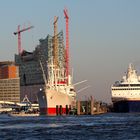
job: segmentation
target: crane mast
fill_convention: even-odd
[[[24,28],[20,30],[20,25],[18,25],[18,27],[17,32],[14,32],[14,35],[18,35],[18,54],[21,54],[23,50],[21,47],[21,32],[27,31],[28,30],[34,27],[35,26],[30,26],[26,28]]]
[[[58,43],[57,36],[58,32],[57,29],[57,25],[58,17],[55,16],[54,19],[54,24],[53,22],[54,26],[54,42],[53,40],[54,45],[53,49],[54,51],[53,50],[54,56],[54,64],[57,68],[58,66]]]
[[[66,73],[67,81],[68,83],[69,71],[69,20],[68,11],[65,7],[64,12],[66,24]]]

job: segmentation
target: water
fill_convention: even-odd
[[[140,140],[140,114],[131,114],[123,113],[125,114],[117,113],[119,114],[113,113],[110,113],[106,114],[91,116],[68,116],[46,117],[10,117],[6,115],[0,115],[0,139],[5,140],[23,140],[21,139],[28,140],[32,139],[35,140],[68,140]]]

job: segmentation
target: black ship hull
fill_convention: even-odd
[[[140,100],[136,100],[126,101],[122,100],[124,101],[118,101],[113,103],[113,108],[114,112],[132,112],[133,113],[134,111],[134,113],[139,112],[140,112]]]

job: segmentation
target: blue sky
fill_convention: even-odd
[[[68,8],[70,19],[70,28],[69,26],[70,34],[70,50],[71,66],[74,70],[74,83],[86,79],[89,81],[88,82],[77,87],[77,89],[84,87],[88,84],[92,86],[88,89],[78,94],[78,98],[87,98],[92,94],[97,100],[101,100],[107,102],[111,102],[110,87],[115,81],[120,80],[126,70],[129,63],[131,62],[136,64],[136,68],[139,73],[140,69],[140,17],[139,19],[140,11],[140,1],[138,0],[69,0],[23,0],[25,1],[17,0],[0,0],[0,26],[0,61],[7,60],[14,60],[14,54],[17,53],[17,37],[12,34],[17,30],[17,25],[21,24],[21,28],[22,27],[34,24],[35,28],[22,34],[22,47],[28,51],[32,51],[38,43],[39,38],[45,38],[49,34],[53,34],[53,20],[54,16],[59,16],[58,27],[59,30],[63,30],[65,34],[65,21],[63,11],[64,7]]]

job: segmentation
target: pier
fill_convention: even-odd
[[[77,115],[94,115],[106,113],[108,112],[108,109],[107,104],[97,101],[94,100],[92,96],[91,96],[89,100],[85,101],[82,101],[78,100],[77,103]]]

